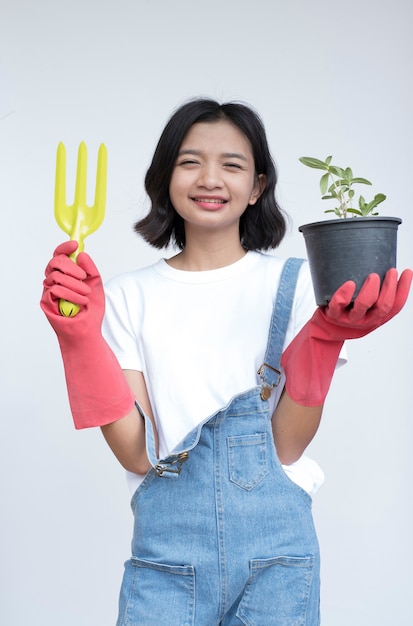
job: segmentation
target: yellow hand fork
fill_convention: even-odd
[[[104,218],[106,202],[107,156],[107,150],[105,145],[101,144],[98,151],[95,197],[94,206],[86,206],[87,157],[87,149],[85,143],[81,141],[78,151],[74,205],[66,205],[66,151],[63,143],[59,143],[57,151],[54,208],[55,219],[60,228],[79,244],[78,249],[69,257],[75,262],[78,254],[84,250],[84,239],[99,228]],[[66,317],[73,317],[79,312],[79,306],[60,298],[59,305],[59,312]]]

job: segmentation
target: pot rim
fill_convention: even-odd
[[[345,227],[350,227],[347,225],[352,225],[357,226],[357,223],[376,222],[391,221],[400,224],[402,223],[402,219],[398,217],[388,216],[369,216],[364,217],[358,216],[360,217],[343,218],[339,218],[328,220],[322,220],[301,225],[297,228],[301,233],[303,228],[311,227],[339,224]]]

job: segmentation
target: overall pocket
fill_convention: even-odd
[[[267,452],[267,437],[266,433],[257,433],[249,435],[231,436],[227,438],[228,453],[229,475],[231,482],[245,490],[250,491],[263,480],[268,473]]]
[[[303,557],[281,556],[268,559],[258,559],[250,561],[250,576],[237,611],[237,617],[247,626],[319,626],[319,615],[318,586],[315,580],[314,556]]]
[[[193,566],[189,565],[180,566],[155,563],[133,557],[126,562],[119,603],[119,616],[116,626],[171,626],[171,624],[178,624],[184,626],[194,626],[195,598],[195,575]]]

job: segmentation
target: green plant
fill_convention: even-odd
[[[361,216],[363,217],[379,215],[374,209],[387,198],[383,193],[376,194],[371,202],[367,202],[362,195],[359,196],[357,208],[353,207],[353,201],[355,194],[353,187],[354,184],[360,184],[371,185],[371,182],[364,178],[354,177],[351,168],[348,167],[344,169],[338,166],[331,164],[332,156],[328,156],[324,161],[310,157],[303,157],[299,158],[300,162],[309,167],[325,171],[320,180],[320,188],[323,200],[334,200],[338,202],[338,206],[333,209],[327,209],[324,213],[333,213],[340,218],[346,218],[349,212],[354,217]]]

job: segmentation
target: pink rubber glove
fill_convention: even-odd
[[[394,317],[403,307],[407,299],[413,275],[412,270],[406,270],[401,274],[399,282],[397,270],[393,268],[387,272],[381,290],[379,276],[373,273],[368,276],[353,304],[351,302],[355,289],[354,281],[345,282],[334,294],[328,306],[318,308],[312,317],[287,347],[282,356],[282,364],[286,377],[286,390],[290,397],[299,404],[307,406],[319,406],[323,404],[329,389],[340,351],[345,340],[363,337]]]
[[[58,246],[45,271],[44,289],[40,305],[57,335],[64,365],[67,388],[72,415],[77,429],[99,426],[116,421],[129,413],[134,405],[134,398],[116,358],[111,349],[101,334],[101,328],[105,306],[105,297],[101,277],[91,258],[85,253],[80,253],[75,264],[68,256],[78,248],[76,241],[68,241]],[[61,297],[80,306],[80,310],[75,317],[64,317],[59,313],[58,302]]]

